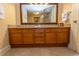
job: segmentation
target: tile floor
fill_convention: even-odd
[[[36,47],[32,47],[34,48],[13,48],[5,54],[3,55],[6,56],[78,56],[79,54],[72,50],[66,47],[38,47],[40,48]]]

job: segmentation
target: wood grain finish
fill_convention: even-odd
[[[57,43],[67,43],[69,39],[68,38],[68,32],[59,32],[61,33],[57,33]]]
[[[56,43],[57,39],[56,38],[56,33],[46,33],[46,43]]]
[[[38,43],[42,44],[40,43],[45,43],[44,37],[36,37],[35,40],[35,44],[40,44]]]
[[[57,27],[59,28],[9,28],[9,35],[10,39],[10,43],[13,47],[13,45],[21,47],[18,45],[22,45],[23,47],[23,45],[27,47],[27,45],[32,46],[67,46],[69,42],[70,28],[71,27],[65,27],[67,28],[63,27],[61,28]],[[64,45],[61,45],[62,44]]]
[[[57,32],[57,28],[47,28],[46,27],[45,32],[51,33],[52,32]]]
[[[55,28],[47,28],[46,30],[45,28],[46,35],[45,33],[46,37],[46,43],[56,43],[57,40],[56,35],[57,29]]]
[[[22,35],[24,44],[33,44],[34,43],[33,40],[33,29],[27,28],[22,28]]]
[[[10,32],[9,31],[10,36],[9,34],[10,38],[10,43],[13,44],[23,44],[22,36],[21,33],[22,35],[21,29],[10,28],[9,30]]]
[[[37,28],[39,29],[35,29],[34,34],[35,45],[36,44],[41,44],[45,43],[45,34],[44,36],[45,33],[43,28]]]

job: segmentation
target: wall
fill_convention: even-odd
[[[63,4],[63,7],[62,12],[71,11],[72,11],[70,18],[70,22],[69,23],[71,24],[71,28],[70,39],[69,48],[70,48],[78,52],[79,54],[79,4],[75,3],[77,4],[74,3],[72,4]],[[77,21],[77,23],[74,23],[74,21]]]
[[[8,38],[8,33],[7,29],[8,25],[16,25],[16,19],[15,15],[16,17],[15,12],[15,4],[2,4],[5,10],[5,19],[1,20],[0,18],[0,54],[4,53],[4,51],[2,51],[9,47]]]
[[[78,3],[74,4],[73,2],[72,7],[72,17],[71,20],[72,18],[71,24],[71,28],[72,33],[71,36],[72,34],[71,38],[72,36],[71,46],[73,42],[73,46],[70,48],[72,48],[78,52],[79,54],[79,4]],[[76,23],[73,22],[76,21]]]
[[[62,10],[62,12],[72,11],[72,3],[63,3]]]
[[[77,6],[74,4],[72,4],[72,13],[70,22],[71,24],[71,30],[70,41],[69,48],[70,48],[76,51],[77,49],[77,43],[76,45],[77,41],[76,42],[77,38],[77,24],[75,23],[74,22],[75,19],[79,20],[76,18],[79,18],[75,16],[79,16],[77,14],[77,10],[79,9],[75,8],[73,8]]]
[[[62,21],[62,10],[63,4],[60,4],[59,2],[58,7],[58,23],[61,23]]]
[[[76,28],[74,31],[73,26],[74,26],[73,23],[73,13],[72,4],[65,3],[64,5],[63,3],[62,12],[63,13],[70,11],[72,12],[69,19],[69,24],[70,22],[72,27],[71,28],[70,39],[69,48],[74,49],[72,50],[76,50],[76,44],[75,37],[76,33],[75,35]],[[74,5],[74,4],[73,3],[73,5]]]
[[[63,3],[62,10],[62,14],[64,14],[66,12],[71,11],[72,12],[72,5],[72,4],[65,3],[64,5]],[[75,45],[72,43],[76,43],[75,42],[73,38],[74,37],[72,31],[71,31],[70,35],[70,39],[69,48],[73,49],[74,51],[75,49]],[[71,14],[69,18],[69,21],[67,22],[72,23],[71,20],[72,22],[72,13]]]
[[[62,9],[62,14],[67,13],[65,12],[71,11],[72,14],[72,3],[63,3],[62,6],[63,4]],[[67,23],[70,23],[71,18],[71,13],[69,18],[70,20],[67,21]]]

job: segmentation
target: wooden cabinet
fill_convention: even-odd
[[[33,30],[31,29],[23,28],[22,31],[22,37],[24,44],[33,44],[34,43],[33,36]]]
[[[35,40],[35,44],[44,44],[45,43],[44,40],[45,42],[44,38],[45,37],[36,37]]]
[[[33,46],[31,47],[36,46],[67,46],[69,41],[70,29],[70,27],[57,27],[59,28],[55,27],[57,28],[9,28],[9,31],[10,43],[12,47],[17,47],[18,46],[20,47]]]
[[[56,33],[46,33],[46,43],[56,43],[57,39],[56,38]]]
[[[45,29],[46,33],[45,36],[46,34],[46,43],[56,43],[57,39],[56,36],[57,38],[56,33],[57,30],[54,28],[55,29],[52,28],[48,28],[50,29]]]
[[[69,37],[70,33],[69,35],[69,29],[67,28],[59,28],[57,31],[57,43],[68,43]],[[62,29],[62,30],[61,31],[61,29]]]
[[[39,29],[41,28],[37,29],[35,29],[34,34],[34,36],[35,40],[34,38],[35,44],[41,44],[45,43],[45,36],[44,38],[45,34],[44,36],[45,33],[43,28]]]
[[[10,28],[9,31],[10,43],[11,44],[23,44],[22,35],[21,29],[19,28],[20,29],[16,28],[18,29],[12,28]]]

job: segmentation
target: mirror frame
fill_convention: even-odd
[[[48,3],[48,5],[56,5],[56,22],[52,23],[54,22],[50,23],[23,23],[22,20],[22,8],[21,10],[22,5],[25,5],[23,4],[28,5],[31,3],[20,3],[20,21],[21,25],[32,24],[57,24],[58,22],[58,3]],[[38,4],[40,4],[39,2]],[[32,2],[32,4],[33,4],[33,3]],[[35,4],[35,3],[34,2],[34,4]]]

